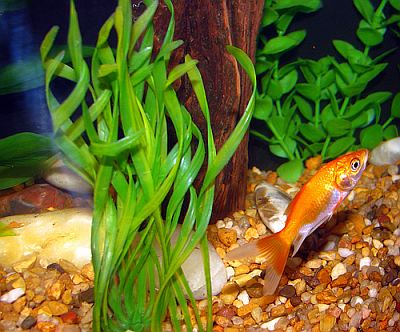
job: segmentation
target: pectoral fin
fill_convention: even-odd
[[[331,218],[332,214],[330,214],[319,220],[316,222],[307,224],[301,227],[296,238],[295,239],[292,244],[293,248],[293,251],[292,256],[294,256],[297,252],[304,241],[304,240],[320,226]]]

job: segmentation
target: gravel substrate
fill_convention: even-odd
[[[297,255],[289,260],[276,294],[272,296],[263,296],[263,262],[226,261],[226,265],[229,281],[215,301],[215,331],[269,330],[278,331],[352,331],[400,331],[400,202],[398,198],[400,190],[399,166],[378,167],[370,165],[357,186],[338,210],[333,219],[312,234],[305,242]],[[319,164],[318,158],[307,162],[308,168],[296,186],[290,186],[278,179],[275,172],[262,172],[254,167],[249,173],[248,196],[247,209],[234,214],[232,218],[226,218],[209,227],[209,238],[223,259],[226,253],[239,245],[258,238],[269,232],[259,218],[256,211],[253,192],[256,185],[263,180],[278,186],[293,196],[298,189],[315,171]]]
[[[400,331],[400,203],[399,199],[400,187],[399,166],[377,167],[369,165],[355,190],[348,197],[331,220],[311,235],[294,258],[290,258],[275,296],[262,296],[264,263],[255,261],[224,261],[229,280],[219,296],[213,298],[214,331],[316,331]],[[38,262],[27,261],[16,266],[0,270],[0,331],[61,331],[65,332],[90,331],[93,296],[93,271],[90,264],[79,270],[65,260],[45,268],[38,267]],[[227,251],[264,235],[269,232],[258,216],[254,200],[254,189],[258,183],[265,181],[278,186],[293,196],[301,185],[314,173],[319,164],[318,158],[308,161],[305,173],[296,185],[289,185],[280,180],[274,172],[263,172],[255,168],[249,171],[247,207],[245,211],[240,211],[208,227],[208,237],[222,259]],[[203,300],[198,302],[199,309],[204,312],[207,303]],[[164,323],[165,330],[170,330],[170,324]]]

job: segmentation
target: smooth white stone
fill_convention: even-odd
[[[347,271],[346,266],[342,263],[337,263],[333,268],[331,272],[331,276],[333,280],[337,279],[340,276],[346,273]]]
[[[372,150],[370,155],[369,162],[375,165],[380,166],[394,164],[400,159],[400,137],[398,137],[382,143]]]
[[[196,300],[201,300],[206,298],[207,294],[202,253],[199,245],[193,251],[181,266],[190,288]],[[222,260],[212,245],[208,242],[209,259],[211,271],[211,279],[212,295],[218,295],[228,280],[225,266]],[[179,234],[181,226],[178,225],[171,238],[172,245],[175,244]],[[155,249],[158,257],[161,259],[161,251],[157,245]]]
[[[360,271],[364,266],[368,266],[367,267],[371,265],[371,258],[369,257],[364,257],[360,259]]]
[[[278,232],[284,228],[286,223],[286,217],[285,212],[287,207],[291,200],[291,197],[283,191],[276,187],[266,182],[263,182],[257,186],[255,190],[255,195],[257,210],[264,224],[274,233]]]
[[[37,256],[39,261],[46,265],[59,261],[59,259],[64,259],[69,261],[79,268],[91,261],[91,256],[90,241],[91,235],[92,213],[90,209],[76,208],[36,214],[31,214],[11,216],[1,218],[0,222],[6,224],[13,222],[19,223],[24,226],[14,229],[16,236],[4,237],[0,237],[0,264],[7,266],[11,266],[24,259],[29,256]]]
[[[274,331],[277,324],[281,319],[283,317],[278,317],[262,324],[261,327],[262,329],[266,329],[270,331]]]
[[[241,300],[244,305],[245,305],[249,304],[250,298],[246,290],[242,291],[237,297],[237,299]]]
[[[92,188],[84,179],[74,172],[67,167],[62,160],[63,159],[59,159],[43,172],[43,179],[47,182],[58,188],[73,192],[84,193],[92,193]]]
[[[25,290],[22,288],[15,288],[2,295],[0,298],[0,302],[12,303],[25,294]]]
[[[350,256],[355,253],[353,251],[347,248],[339,248],[338,251],[339,255],[344,258],[346,258]]]

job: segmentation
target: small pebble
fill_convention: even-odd
[[[15,288],[2,295],[0,298],[0,302],[11,303],[15,302],[16,300],[25,294],[25,290],[22,288]]]
[[[371,264],[371,258],[369,257],[364,257],[360,259],[360,270],[365,266],[370,266]]]
[[[274,331],[277,324],[282,318],[283,317],[278,317],[262,324],[261,325],[260,327],[263,329],[265,329],[270,331]]]
[[[345,274],[347,271],[346,266],[342,263],[337,263],[333,268],[331,274],[332,279],[334,280],[338,278],[341,275]]]
[[[237,300],[238,299],[245,305],[249,304],[250,300],[249,296],[246,290],[245,290],[238,294],[240,295],[237,296]]]
[[[305,265],[307,268],[314,269],[320,268],[322,265],[322,260],[320,259],[313,259],[305,263]]]
[[[296,288],[291,285],[287,285],[285,286],[279,290],[279,295],[282,296],[286,298],[291,298],[296,295]]]
[[[347,248],[339,248],[338,251],[339,255],[344,258],[346,258],[354,254],[354,251],[351,250]]]
[[[25,330],[31,329],[36,323],[36,318],[32,316],[28,316],[23,320],[21,324],[21,328]]]

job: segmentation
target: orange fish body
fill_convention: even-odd
[[[305,239],[309,235],[330,218],[337,207],[355,186],[365,169],[368,157],[368,150],[363,149],[355,152],[348,153],[324,165],[300,190],[286,209],[286,226],[279,232],[252,242],[239,248],[235,249],[227,254],[227,259],[237,259],[255,256],[262,256],[268,264],[265,275],[264,294],[269,295],[274,294],[282,275],[292,246],[294,256]]]

